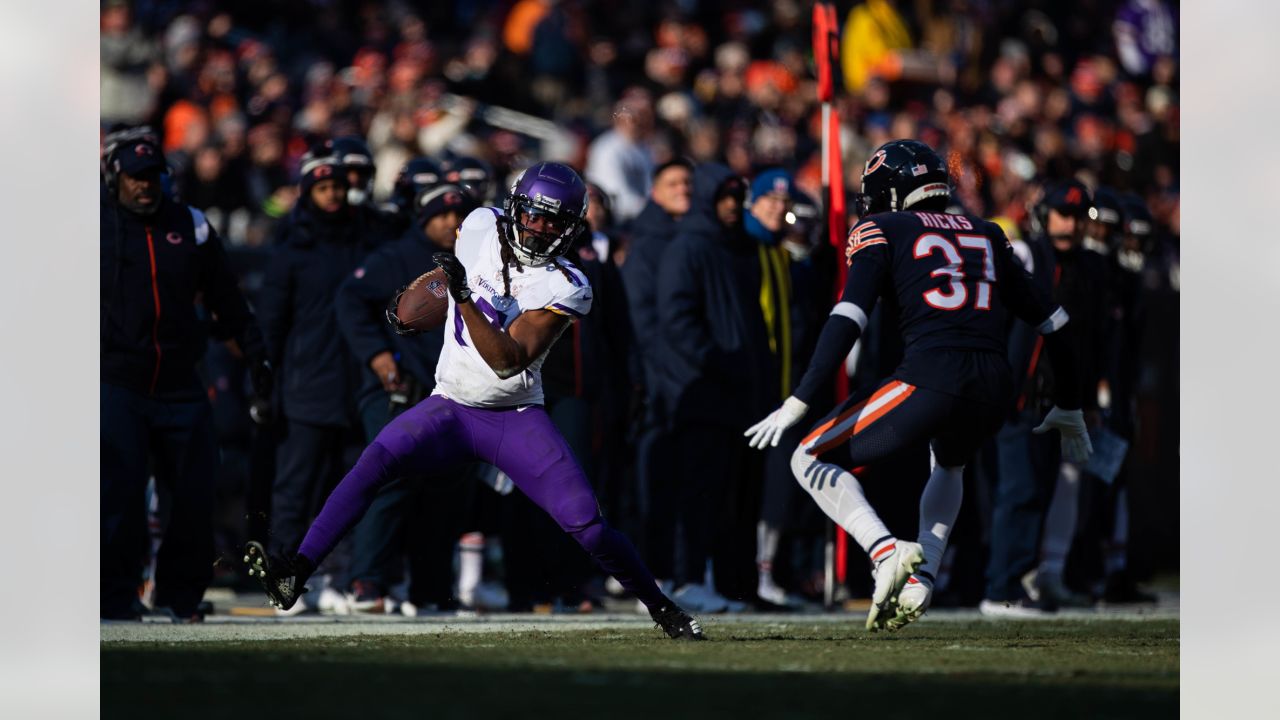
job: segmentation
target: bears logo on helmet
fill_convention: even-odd
[[[944,204],[950,195],[950,177],[945,162],[928,145],[914,140],[894,140],[878,148],[867,161],[861,180],[861,193],[854,199],[859,217],[869,214],[905,210],[927,200],[941,199],[932,205]]]

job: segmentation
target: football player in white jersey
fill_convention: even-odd
[[[704,640],[700,625],[661,592],[629,540],[604,520],[589,481],[544,409],[540,369],[545,353],[572,321],[590,311],[592,291],[584,275],[561,257],[585,226],[587,199],[585,184],[574,170],[559,163],[538,163],[527,169],[513,185],[503,209],[481,208],[471,213],[461,226],[454,254],[438,253],[433,257],[449,278],[450,299],[444,349],[437,367],[435,394],[395,418],[375,439],[327,500],[296,552],[284,557],[268,555],[259,543],[249,542],[245,556],[251,573],[260,576],[271,602],[287,610],[303,592],[306,578],[363,515],[382,486],[393,479],[475,459],[495,465],[582,546],[602,568],[647,606],[652,617],[672,639]]]

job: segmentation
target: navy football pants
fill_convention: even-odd
[[[1000,426],[1003,414],[998,406],[909,384],[891,377],[883,382],[868,398],[851,397],[818,423],[802,443],[814,456],[843,467],[857,469],[894,456],[925,440],[929,440],[938,464],[948,468],[968,464],[979,448]]]

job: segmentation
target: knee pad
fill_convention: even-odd
[[[810,454],[801,446],[791,455],[791,469],[796,480],[809,493],[820,492],[829,485],[833,485],[837,476],[842,472],[841,468],[830,463],[822,462],[816,457]]]
[[[817,462],[817,458],[806,451],[803,445],[799,445],[793,453],[790,460],[790,467],[793,474],[799,483],[805,484],[805,476],[809,469]]]
[[[573,527],[564,527],[564,530],[581,545],[589,550],[602,533],[606,531],[608,526],[605,520],[601,515],[597,514],[595,517],[584,525]]]

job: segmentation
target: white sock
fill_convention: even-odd
[[[864,550],[875,559],[876,551],[882,551],[894,538],[866,499],[856,478],[850,473],[833,464],[820,462],[801,447],[793,454],[791,466],[796,479],[814,499],[825,514],[849,533]]]
[[[932,585],[939,572],[949,536],[961,506],[963,495],[963,466],[948,468],[936,464],[920,497],[918,542],[922,546],[925,562],[915,575],[921,581]]]
[[[1042,532],[1041,553],[1039,568],[1041,574],[1060,578],[1064,572],[1066,558],[1069,552],[1076,527],[1079,492],[1079,470],[1074,464],[1062,463]]]
[[[761,577],[771,577],[772,563],[776,555],[780,537],[780,529],[772,526],[762,520],[757,523],[757,567]]]
[[[485,541],[483,533],[471,532],[463,535],[459,541],[459,575],[458,582],[460,598],[472,598],[476,588],[481,581],[484,557]]]

